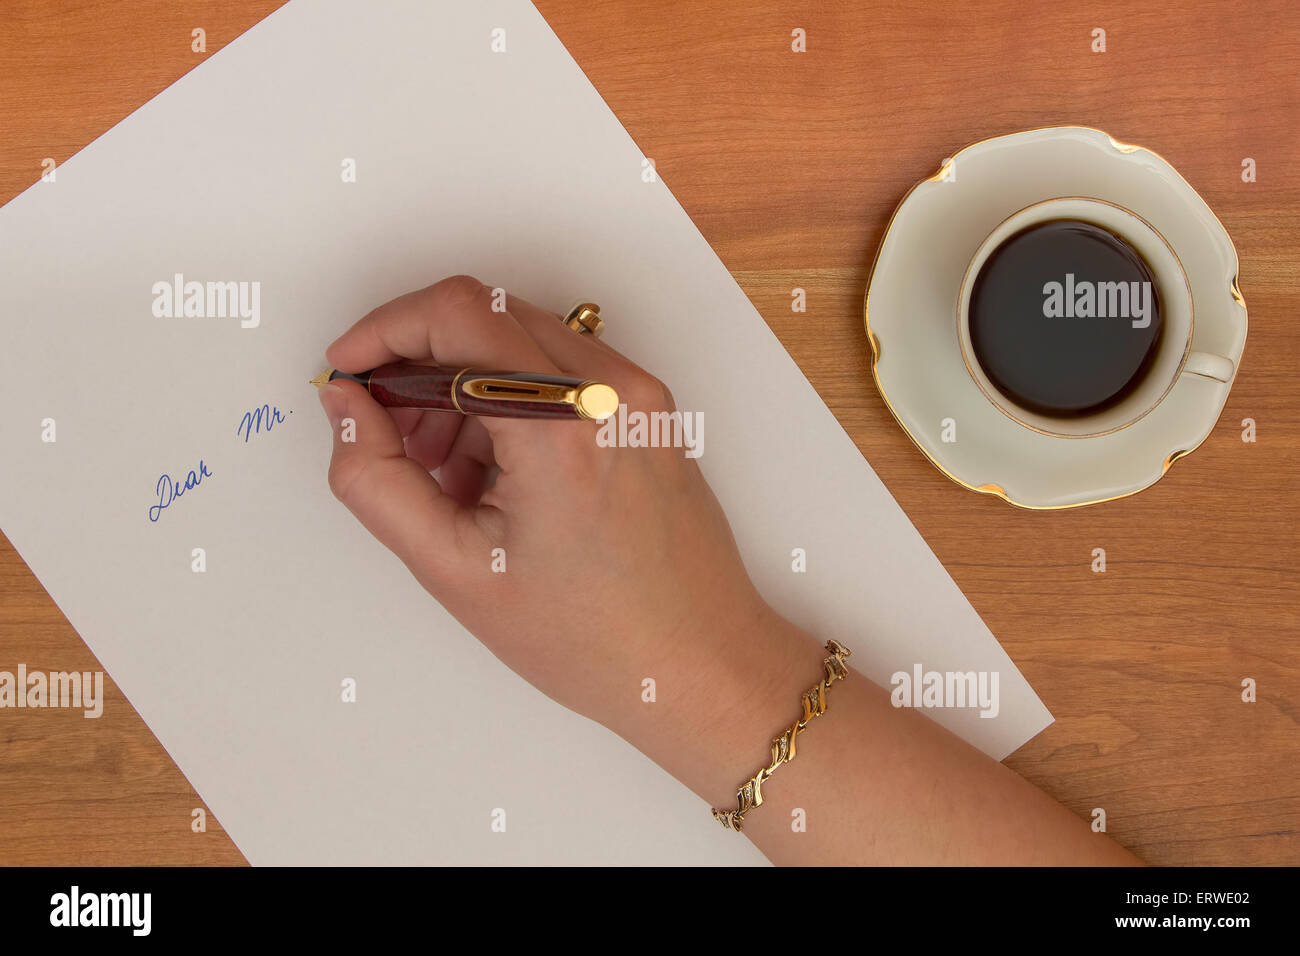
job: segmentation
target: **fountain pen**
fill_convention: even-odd
[[[335,380],[351,380],[365,387],[376,401],[385,406],[451,411],[468,415],[519,418],[574,419],[602,421],[617,412],[619,401],[616,391],[610,386],[597,382],[540,373],[497,371],[401,363],[393,363],[360,373],[346,373],[328,368],[310,381],[318,387]]]

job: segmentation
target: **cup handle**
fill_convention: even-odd
[[[1181,373],[1197,375],[1227,384],[1232,381],[1235,370],[1235,363],[1226,357],[1210,353],[1192,351],[1187,356]]]

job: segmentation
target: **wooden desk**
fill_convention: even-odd
[[[1201,0],[1164,11],[1108,2],[1043,15],[1034,4],[986,3],[978,15],[951,4],[691,0],[657,3],[538,0],[541,10],[1056,717],[1057,722],[1007,762],[1081,815],[1105,807],[1111,833],[1152,863],[1300,863],[1300,761],[1297,561],[1300,324],[1300,174],[1300,92],[1290,44],[1300,33],[1300,8],[1281,0],[1244,6]],[[861,306],[867,271],[889,214],[909,186],[962,145],[999,133],[1062,122],[1090,125],[1161,152],[1201,192],[1236,240],[1251,325],[1243,367],[1212,438],[1149,491],[1099,507],[1030,514],[957,487],[924,460],[892,419],[871,384]],[[202,802],[121,694],[111,687],[103,718],[88,722],[76,711],[0,712],[0,864],[238,863],[242,857],[212,818],[206,835],[190,833],[191,810]],[[134,1],[108,5],[10,0],[0,8],[0,202],[39,179],[42,158],[66,159],[203,59],[189,49],[192,27],[206,29],[208,56],[278,6],[277,0]],[[0,668],[95,669],[99,666],[23,562],[5,541],[0,549]],[[808,313],[791,313],[791,288],[808,290]],[[1108,572],[1089,572],[1093,547],[1107,549]],[[1241,702],[1242,678],[1257,680],[1258,703]],[[790,52],[794,28],[807,30],[808,53]],[[1107,53],[1089,50],[1096,26],[1107,30]],[[1257,161],[1258,182],[1241,182],[1244,157]],[[1258,423],[1256,444],[1239,438],[1246,416]]]

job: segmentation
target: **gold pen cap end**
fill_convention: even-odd
[[[327,384],[330,380],[334,370],[332,369],[326,369],[318,375],[310,380],[309,384],[319,387]]]
[[[602,421],[610,417],[618,410],[619,402],[617,392],[611,387],[602,383],[588,382],[579,387],[575,399],[575,405],[580,415],[584,418],[596,421]]]

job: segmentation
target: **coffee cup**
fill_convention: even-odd
[[[1127,428],[1153,411],[1167,396],[1182,375],[1198,375],[1226,383],[1232,381],[1236,364],[1223,356],[1195,349],[1194,305],[1187,277],[1176,254],[1161,234],[1137,214],[1111,202],[1087,197],[1065,197],[1038,202],[1009,216],[984,239],[970,261],[960,286],[956,322],[964,366],[989,402],[1019,424],[1047,435],[1065,438],[1095,437]]]

